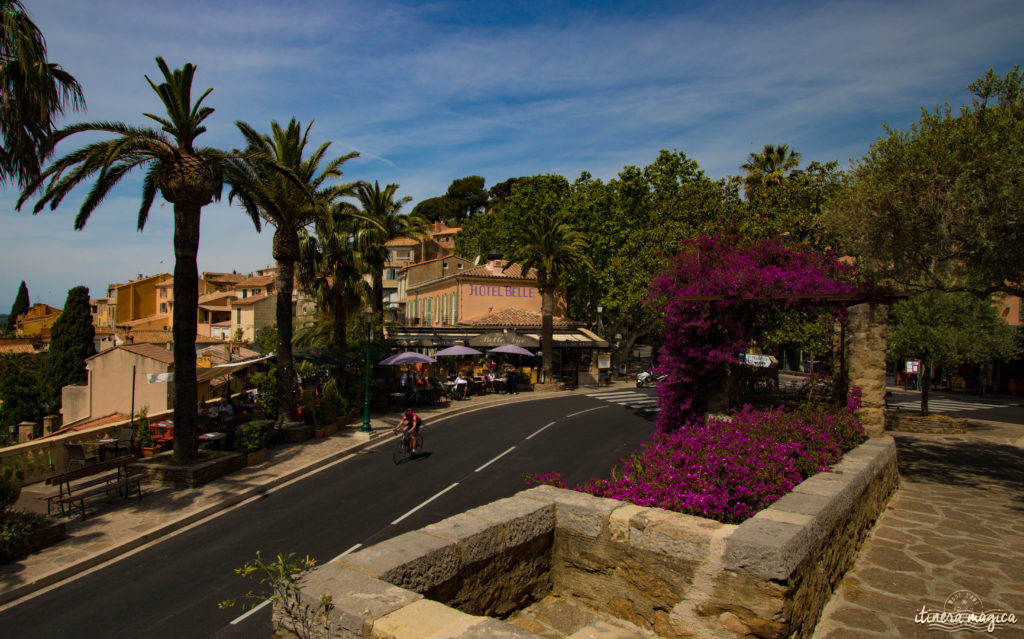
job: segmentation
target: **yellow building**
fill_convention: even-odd
[[[44,333],[48,334],[50,329],[63,310],[41,303],[36,303],[26,312],[18,316],[16,323],[15,334],[19,337],[42,337]]]
[[[168,310],[172,302],[169,298],[170,294],[168,286],[158,287],[158,285],[173,281],[172,275],[166,273],[145,277],[140,274],[139,278],[124,284],[112,285],[115,307],[115,325],[124,325],[132,321],[150,318],[159,314],[165,317],[169,317]],[[164,312],[160,313],[159,303],[164,304]]]

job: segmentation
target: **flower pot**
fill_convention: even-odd
[[[160,447],[156,446],[151,447],[140,447],[141,457],[152,457],[160,452]]]
[[[313,433],[315,439],[322,439],[326,437],[326,428],[314,428]]]
[[[334,434],[338,430],[337,419],[329,424],[322,425],[325,432],[325,436],[330,436]]]
[[[252,466],[262,463],[267,460],[268,450],[264,448],[248,454],[245,457],[246,466]]]

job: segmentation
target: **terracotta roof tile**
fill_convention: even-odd
[[[81,421],[70,424],[59,429],[48,435],[43,436],[40,439],[51,437],[69,432],[86,431],[99,428],[116,423],[129,421],[129,416],[118,412],[115,412],[105,416],[85,421]]]
[[[241,281],[236,284],[236,287],[241,288],[263,287],[274,283],[275,279],[274,276],[255,276]]]
[[[257,302],[268,298],[270,296],[265,293],[261,293],[261,294],[253,296],[248,297],[243,299],[235,299],[230,302],[232,307],[251,305]]]
[[[524,326],[537,327],[541,326],[542,320],[542,313],[528,311],[513,307],[509,307],[485,316],[464,322],[463,324],[474,326],[499,326],[520,327]],[[577,322],[561,317],[553,317],[553,325],[567,327],[576,326]]]

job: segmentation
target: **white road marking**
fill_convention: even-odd
[[[271,604],[273,600],[268,598],[245,613],[230,622],[230,625],[236,625],[240,623],[244,620],[269,604]]]
[[[515,449],[515,446],[508,449],[494,458],[484,464],[475,470],[474,472],[479,472],[491,464]]]
[[[337,556],[328,562],[329,563],[333,562],[359,549],[363,545],[360,543],[356,544]]]
[[[600,406],[588,409],[567,415],[566,417],[569,418],[582,414],[596,410],[602,409],[606,407],[604,406]]]
[[[532,438],[538,434],[551,426],[552,426],[557,422],[552,422],[542,427],[536,431],[525,438],[527,440],[531,439]]]
[[[457,481],[448,487],[426,500],[403,515],[390,523],[393,525],[397,524],[418,510],[437,498],[459,485]]]

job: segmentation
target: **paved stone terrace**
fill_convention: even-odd
[[[901,485],[863,547],[854,567],[845,577],[826,608],[813,636],[817,639],[875,639],[885,637],[931,638],[944,637],[994,637],[1000,639],[1024,637],[1024,432],[1023,426],[973,421],[964,435],[936,435],[893,432],[897,444]],[[946,599],[959,589],[976,593],[985,610],[1000,609],[1017,615],[1017,624],[1001,626],[990,634],[963,631],[950,634],[913,621],[922,606],[943,611]]]

